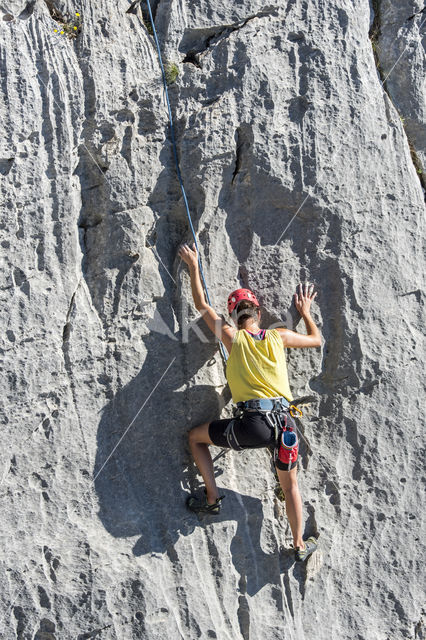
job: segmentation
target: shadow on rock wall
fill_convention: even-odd
[[[203,527],[212,522],[234,521],[238,524],[230,548],[233,563],[240,576],[240,585],[244,593],[252,594],[275,579],[279,581],[279,565],[276,554],[265,554],[260,545],[260,536],[263,519],[262,503],[259,499],[220,489],[226,497],[220,517],[207,517],[202,521],[186,510],[185,501],[188,493],[200,489],[186,443],[186,434],[189,428],[203,421],[214,419],[230,399],[228,386],[219,394],[213,386],[189,384],[191,379],[205,363],[212,365],[220,358],[217,345],[200,342],[199,337],[193,338],[197,344],[185,346],[184,353],[191,353],[191,358],[185,359],[179,334],[162,335],[153,331],[146,339],[147,354],[140,373],[118,393],[104,409],[98,430],[98,445],[94,473],[94,481],[99,503],[99,518],[108,532],[116,538],[138,537],[133,546],[134,556],[165,552],[174,562],[177,558],[176,543],[179,538],[191,534],[197,526]],[[172,309],[166,302],[159,301],[158,311],[172,324]],[[212,561],[220,555],[209,535],[209,551]],[[156,384],[167,370],[157,388]]]

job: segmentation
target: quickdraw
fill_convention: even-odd
[[[266,419],[275,432],[275,441],[273,457],[275,463],[278,459],[285,464],[291,465],[297,459],[298,453],[298,439],[296,425],[294,418],[302,415],[302,411],[294,405],[290,405],[288,408],[284,409],[268,411],[264,412]],[[292,409],[296,410],[296,415],[293,416]],[[289,424],[289,417],[290,415],[292,424]]]

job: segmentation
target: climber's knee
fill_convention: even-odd
[[[209,435],[209,423],[204,423],[190,430],[188,434],[189,443],[192,444],[204,443],[207,444],[212,444]]]

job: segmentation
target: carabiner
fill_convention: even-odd
[[[289,410],[290,415],[294,418],[297,417],[302,417],[303,415],[302,411],[298,407],[294,405],[290,405]],[[292,410],[294,410],[299,414],[298,416],[293,414]]]

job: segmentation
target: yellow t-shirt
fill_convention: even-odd
[[[274,397],[286,397],[289,401],[293,399],[289,385],[284,348],[281,336],[276,329],[266,330],[264,340],[254,339],[247,330],[242,329],[236,332],[229,357],[227,362],[226,375],[234,403],[255,398]]]

